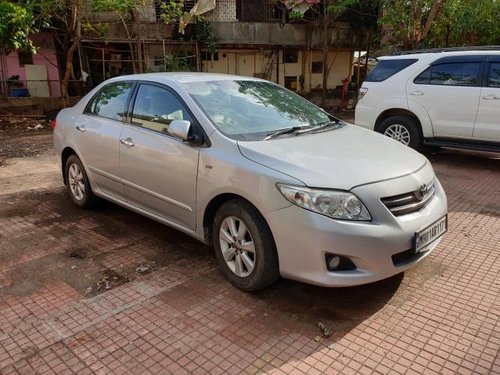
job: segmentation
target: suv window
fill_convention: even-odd
[[[390,59],[386,60],[381,60],[367,77],[365,81],[368,82],[380,82],[385,80],[406,68],[419,60],[417,59]]]
[[[491,63],[490,66],[490,70],[488,80],[488,85],[489,87],[493,87],[500,88],[500,63]]]
[[[126,104],[133,85],[132,83],[116,83],[105,86],[93,99],[86,108],[85,113],[91,114],[102,117],[120,121],[124,121],[126,114]]]
[[[480,62],[472,62],[470,63],[453,63],[433,65],[420,74],[414,81],[415,84],[442,85],[453,86],[478,86],[479,80]]]
[[[135,102],[132,114],[132,124],[138,126],[166,134],[169,124],[174,120],[186,120],[193,123],[192,118],[178,98],[168,90],[158,86],[145,84],[141,84],[138,91]]]

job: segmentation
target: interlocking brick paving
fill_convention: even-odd
[[[391,373],[400,374],[500,374],[500,155],[457,151],[442,151],[428,156],[449,197],[449,232],[435,251],[418,265],[405,273],[377,283],[354,288],[328,289],[282,280],[260,293],[244,293],[234,288],[222,278],[210,249],[181,233],[109,203],[89,211],[78,210],[67,199],[54,158],[51,154],[8,160],[0,168],[0,374],[250,374],[264,373],[283,374]],[[329,338],[322,337],[317,322],[323,322],[333,333]]]

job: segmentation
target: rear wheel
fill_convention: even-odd
[[[392,116],[382,121],[379,132],[401,143],[414,149],[419,149],[422,144],[422,138],[420,130],[415,120],[410,117],[402,116]]]
[[[87,176],[81,160],[75,155],[70,155],[66,162],[65,169],[65,175],[68,193],[71,199],[75,205],[81,208],[89,208],[95,205],[98,199],[93,193]]]
[[[226,279],[241,290],[248,291],[254,291],[262,289],[274,283],[279,277],[278,259],[274,241],[270,230],[261,214],[254,207],[244,200],[232,200],[222,205],[215,216],[212,235],[216,258]]]

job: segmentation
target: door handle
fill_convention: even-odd
[[[493,94],[488,95],[481,97],[485,100],[500,100],[500,97],[497,96]]]
[[[410,95],[417,96],[423,96],[424,94],[423,92],[419,91],[413,91],[415,92],[411,92]]]
[[[125,139],[120,139],[120,143],[130,148],[130,147],[134,147],[135,144],[131,138],[130,137]]]
[[[86,130],[85,125],[76,125],[76,130],[77,130],[81,132],[85,132]]]

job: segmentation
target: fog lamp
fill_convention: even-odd
[[[329,259],[328,263],[328,267],[331,269],[337,269],[340,264],[341,260],[339,256],[333,256]]]

